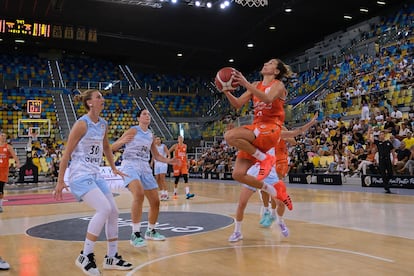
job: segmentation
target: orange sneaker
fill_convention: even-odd
[[[293,209],[293,205],[290,197],[286,192],[286,188],[285,183],[281,180],[279,180],[279,181],[273,184],[273,186],[277,192],[276,199],[277,199],[281,201],[286,205],[289,210],[291,210]]]
[[[276,157],[270,154],[266,154],[266,158],[262,161],[259,161],[260,165],[260,169],[257,178],[257,180],[261,181],[265,179],[269,174],[273,166],[274,168],[276,161]]]

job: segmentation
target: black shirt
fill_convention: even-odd
[[[374,141],[374,142],[377,147],[380,161],[389,161],[391,160],[390,156],[392,149],[393,151],[393,146],[391,142],[388,140],[383,141],[375,140]]]

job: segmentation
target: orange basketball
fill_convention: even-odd
[[[234,83],[233,78],[232,72],[233,72],[237,69],[235,69],[231,67],[224,67],[219,70],[216,75],[215,80],[215,84],[218,90],[223,91],[232,91],[237,89],[238,85]]]

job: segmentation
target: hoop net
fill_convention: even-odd
[[[268,5],[268,0],[235,0],[236,3],[243,6],[252,7],[263,7]]]

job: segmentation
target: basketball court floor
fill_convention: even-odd
[[[261,205],[259,195],[253,195],[247,207],[242,228],[244,240],[234,243],[227,242],[234,228],[233,222],[241,185],[233,181],[190,180],[192,192],[196,194],[195,198],[186,200],[183,194],[185,184],[181,183],[179,197],[162,203],[158,230],[167,237],[167,241],[148,241],[147,247],[135,248],[128,243],[131,230],[129,217],[131,196],[127,190],[115,190],[114,194],[120,211],[119,226],[120,232],[119,253],[136,267],[131,271],[115,271],[101,270],[104,275],[342,275],[414,275],[414,190],[394,189],[395,194],[384,194],[382,188],[364,188],[356,183],[339,186],[286,184],[294,202],[294,211],[286,211],[285,220],[290,230],[289,238],[283,237],[277,225],[265,229],[259,225]],[[3,213],[0,213],[0,255],[12,265],[10,271],[0,271],[0,276],[13,275],[32,276],[57,275],[61,276],[84,275],[73,263],[82,248],[88,220],[93,213],[85,204],[76,202],[70,194],[66,194],[63,202],[53,202],[51,191],[52,184],[44,183],[34,187],[19,187],[7,185]],[[103,257],[106,253],[106,245],[103,235],[95,250],[98,267],[102,268]],[[146,212],[143,218],[142,234],[146,227]],[[149,209],[146,201],[144,211]],[[173,185],[169,179],[170,191]]]

